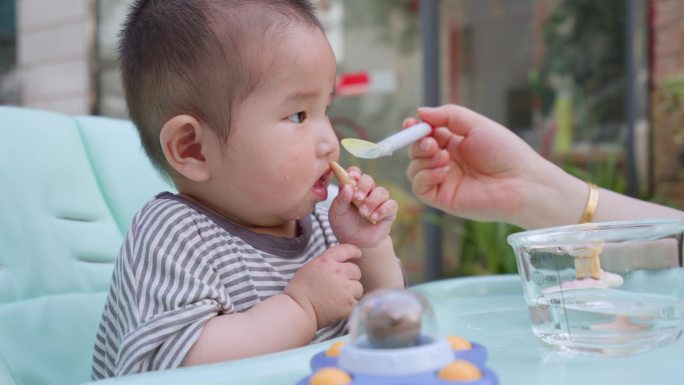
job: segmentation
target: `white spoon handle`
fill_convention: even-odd
[[[422,122],[400,131],[377,143],[380,148],[380,152],[378,156],[383,156],[392,154],[393,152],[414,142],[429,134],[432,130],[431,126],[424,122]]]

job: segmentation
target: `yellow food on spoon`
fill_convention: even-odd
[[[341,141],[342,146],[350,153],[357,157],[362,158],[373,158],[378,156],[379,150],[378,151],[379,146],[375,143],[359,139],[353,138],[346,138]]]

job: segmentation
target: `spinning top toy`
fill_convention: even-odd
[[[460,384],[477,385],[498,385],[498,379],[494,372],[484,366],[487,356],[486,348],[456,336],[444,338],[437,337],[433,311],[426,299],[414,291],[403,289],[382,289],[371,293],[362,298],[353,311],[349,321],[350,331],[350,341],[337,341],[325,351],[315,354],[311,361],[312,374],[300,380],[296,385],[388,385],[411,384],[434,385]]]

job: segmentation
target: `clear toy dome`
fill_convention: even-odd
[[[350,318],[350,336],[351,344],[360,348],[383,349],[391,349],[413,347],[431,343],[437,339],[437,329],[433,309],[427,300],[419,293],[404,289],[381,289],[368,294],[359,301]]]

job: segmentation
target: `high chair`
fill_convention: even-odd
[[[131,122],[99,117],[72,117],[56,113],[12,107],[0,107],[0,384],[25,385],[74,384],[89,381],[94,339],[111,277],[113,263],[118,253],[123,237],[136,210],[157,193],[173,189],[154,169],[146,158]]]

